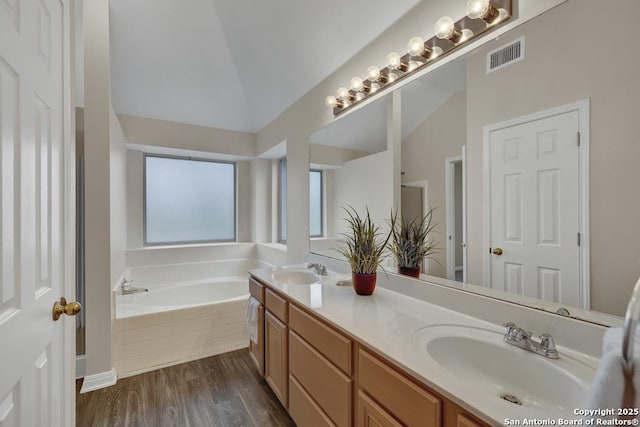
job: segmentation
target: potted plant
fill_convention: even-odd
[[[389,248],[394,255],[397,263],[399,273],[415,277],[420,277],[421,265],[425,259],[429,258],[436,253],[436,242],[433,237],[433,231],[436,225],[432,220],[433,210],[431,208],[424,217],[410,220],[406,220],[401,214],[399,219],[397,213],[392,213],[390,222],[391,226]]]
[[[349,217],[345,218],[351,232],[342,234],[345,238],[344,244],[337,249],[349,261],[352,272],[352,281],[355,292],[360,295],[371,295],[375,288],[378,268],[385,256],[384,252],[391,234],[384,235],[371,219],[368,209],[364,218],[359,215],[354,208],[350,207],[344,209]]]

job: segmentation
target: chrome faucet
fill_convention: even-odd
[[[316,272],[316,274],[323,276],[327,276],[327,270],[325,265],[317,263],[311,263],[307,265],[307,268],[312,269]]]
[[[539,337],[541,341],[539,343],[531,339],[532,331],[526,331],[515,324],[516,323],[509,322],[502,325],[507,328],[504,338],[504,341],[509,344],[519,347],[525,350],[530,351],[548,358],[555,359],[559,357],[556,349],[554,340],[550,334],[546,333],[541,334]]]
[[[134,287],[130,284],[134,281],[124,278],[123,278],[120,284],[120,288],[122,295],[126,295],[131,294],[143,292],[148,292],[148,288],[140,288]]]

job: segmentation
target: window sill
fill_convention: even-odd
[[[172,249],[195,248],[220,247],[227,246],[249,245],[253,245],[255,243],[247,242],[219,242],[215,243],[209,243],[187,244],[166,245],[148,246],[144,246],[136,248],[130,248],[126,251],[146,251],[161,250]]]

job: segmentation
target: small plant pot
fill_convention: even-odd
[[[353,287],[355,291],[358,295],[370,295],[374,292],[377,278],[377,273],[369,274],[364,274],[352,273],[352,279]]]
[[[398,266],[398,273],[400,274],[418,278],[420,277],[421,268],[419,266],[417,267],[410,267]]]

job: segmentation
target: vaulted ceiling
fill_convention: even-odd
[[[329,75],[421,0],[267,0],[156,0],[149,2],[138,0],[111,0],[112,103],[116,112],[140,116],[240,131],[258,132],[317,84]]]

